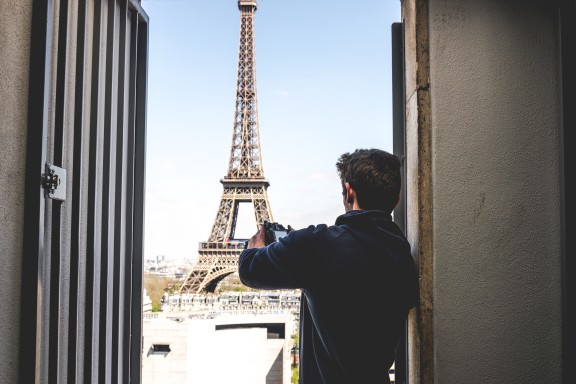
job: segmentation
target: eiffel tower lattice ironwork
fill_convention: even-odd
[[[254,36],[254,15],[257,7],[256,0],[239,0],[238,5],[241,16],[240,36],[235,115],[231,150],[227,175],[221,180],[223,191],[217,215],[208,242],[200,242],[198,261],[186,278],[180,289],[180,293],[214,292],[219,282],[230,274],[237,271],[239,255],[245,247],[245,240],[234,239],[240,203],[253,203],[257,229],[265,221],[273,221],[267,194],[269,183],[264,177],[261,157],[257,103]]]

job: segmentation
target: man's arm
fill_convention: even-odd
[[[241,282],[248,287],[260,289],[293,289],[302,287],[302,275],[307,269],[302,266],[302,262],[307,259],[304,251],[300,248],[302,244],[302,234],[298,235],[300,231],[293,231],[296,233],[290,233],[294,230],[289,226],[289,234],[286,236],[266,246],[264,225],[258,232],[248,240],[246,249],[240,254],[238,262],[238,271]]]

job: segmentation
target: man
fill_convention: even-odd
[[[388,371],[395,359],[395,347],[402,332],[409,309],[416,305],[418,294],[418,278],[409,243],[400,229],[392,220],[391,212],[399,201],[401,182],[401,163],[396,156],[379,149],[360,149],[340,156],[336,165],[342,184],[345,213],[336,219],[335,225],[311,225],[304,229],[294,230],[289,226],[289,234],[266,246],[264,226],[248,241],[247,247],[239,257],[239,276],[244,285],[259,289],[302,289],[300,322],[300,384],[339,383],[363,384],[378,383],[389,383]]]

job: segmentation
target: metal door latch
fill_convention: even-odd
[[[66,170],[62,168],[46,163],[45,166],[45,174],[42,175],[42,186],[45,190],[45,197],[62,201],[66,200]]]

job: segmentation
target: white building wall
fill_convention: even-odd
[[[188,368],[189,360],[188,355],[189,323],[185,322],[177,322],[163,318],[152,320],[144,320],[143,329],[142,384],[149,384],[163,383],[168,384],[183,384],[188,383]],[[169,345],[171,351],[166,354],[153,353],[152,349],[154,344],[160,344]]]
[[[174,321],[163,317],[152,320],[144,319],[143,329],[142,384],[218,384],[223,383],[246,384],[289,384],[291,375],[291,361],[290,350],[292,343],[289,331],[292,327],[290,315],[253,316],[224,316],[214,319],[186,319],[182,321]],[[267,329],[262,327],[216,330],[217,325],[230,323],[235,324],[266,323],[266,322],[283,323],[288,331],[284,340],[267,334]],[[170,345],[170,353],[152,353],[153,344]]]
[[[224,330],[215,332],[213,340],[215,341],[213,353],[215,357],[210,375],[207,380],[202,382],[207,384],[216,382],[227,383],[250,384],[266,384],[266,375],[271,366],[267,353],[267,333],[265,328],[253,328],[251,329],[244,329]]]

